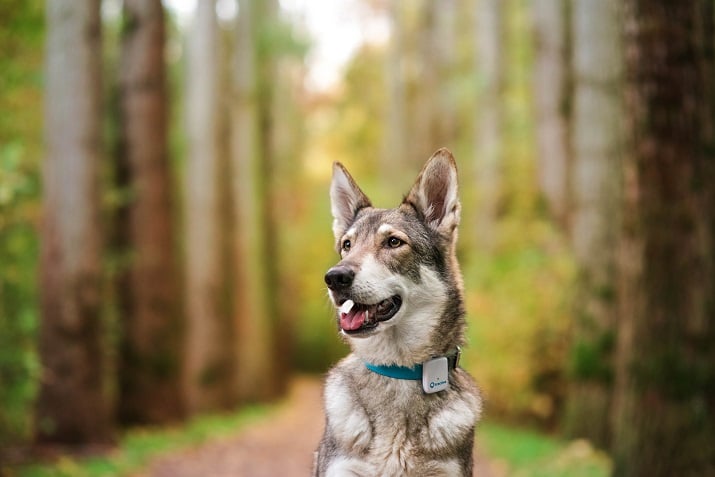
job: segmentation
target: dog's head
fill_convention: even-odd
[[[464,322],[461,278],[455,255],[455,246],[461,207],[457,195],[457,171],[455,162],[449,150],[441,149],[428,160],[413,186],[401,204],[395,209],[375,209],[342,164],[335,163],[330,193],[334,235],[341,260],[325,274],[331,300],[337,308],[337,319],[340,330],[358,356],[377,364],[412,365],[448,351],[462,342]]]

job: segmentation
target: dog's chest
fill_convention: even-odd
[[[424,395],[420,382],[392,379],[370,374],[362,374],[349,380],[344,374],[340,379],[330,380],[326,392],[326,406],[332,433],[351,463],[366,471],[365,475],[429,475],[423,473],[428,467],[435,467],[435,475],[461,475],[459,452],[465,442],[470,442],[474,425],[479,413],[479,402],[477,396],[464,395],[453,390],[434,395]]]
[[[427,395],[422,392],[420,383],[394,380],[378,401],[373,390],[363,390],[363,402],[371,402],[364,400],[372,398],[375,405],[366,405],[366,413],[373,429],[373,446],[374,450],[385,449],[389,451],[396,448],[405,449],[419,449],[418,453],[424,453],[425,449],[434,451],[436,447],[449,447],[449,437],[457,437],[461,431],[474,425],[476,418],[476,413],[460,394],[444,392],[440,394]]]

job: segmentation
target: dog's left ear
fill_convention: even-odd
[[[428,226],[449,237],[459,224],[460,216],[460,204],[458,198],[458,184],[456,163],[450,151],[445,147],[435,152],[425,165],[412,188],[405,199],[404,203],[410,203],[422,213]]]
[[[330,189],[331,211],[334,219],[333,224],[333,230],[336,240],[339,240],[354,220],[359,210],[367,207],[371,207],[371,202],[359,187],[343,165],[337,162],[333,165],[333,175]]]

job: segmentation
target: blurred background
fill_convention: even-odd
[[[715,475],[713,440],[715,262],[710,244],[715,236],[713,188],[713,7],[710,1],[664,8],[654,1],[534,0],[319,0],[4,0],[0,6],[0,449],[37,443],[107,443],[130,426],[174,424],[189,417],[280,399],[294,374],[320,374],[348,352],[337,332],[322,275],[336,261],[327,193],[333,161],[343,162],[378,207],[397,206],[431,152],[448,146],[458,161],[462,207],[459,253],[465,281],[469,336],[462,362],[483,389],[487,419],[582,441],[611,455],[617,475]]]

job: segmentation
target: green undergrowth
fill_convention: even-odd
[[[49,463],[0,468],[0,475],[7,477],[101,477],[126,476],[138,474],[154,460],[160,456],[182,451],[214,440],[233,435],[243,428],[270,417],[281,404],[248,407],[234,413],[198,417],[181,426],[158,429],[135,429],[127,432],[113,449],[101,455],[82,458],[66,455]],[[487,460],[494,476],[503,477],[608,477],[611,469],[610,461],[606,455],[594,449],[585,441],[566,442],[538,432],[491,422],[480,424],[477,434],[478,458]]]
[[[478,455],[485,456],[495,475],[506,477],[608,477],[611,473],[611,462],[606,454],[593,448],[587,441],[579,440],[568,442],[531,430],[522,429],[492,422],[480,424],[477,434],[477,443]]]
[[[239,430],[268,416],[276,405],[255,405],[246,407],[234,413],[216,414],[197,417],[180,426],[165,428],[146,428],[129,430],[120,439],[116,447],[100,455],[82,458],[69,455],[63,455],[51,463],[33,464],[7,468],[0,467],[0,476],[5,477],[106,477],[131,475],[146,467],[152,460],[163,455],[181,451],[205,443],[210,440],[217,439],[235,434]]]

